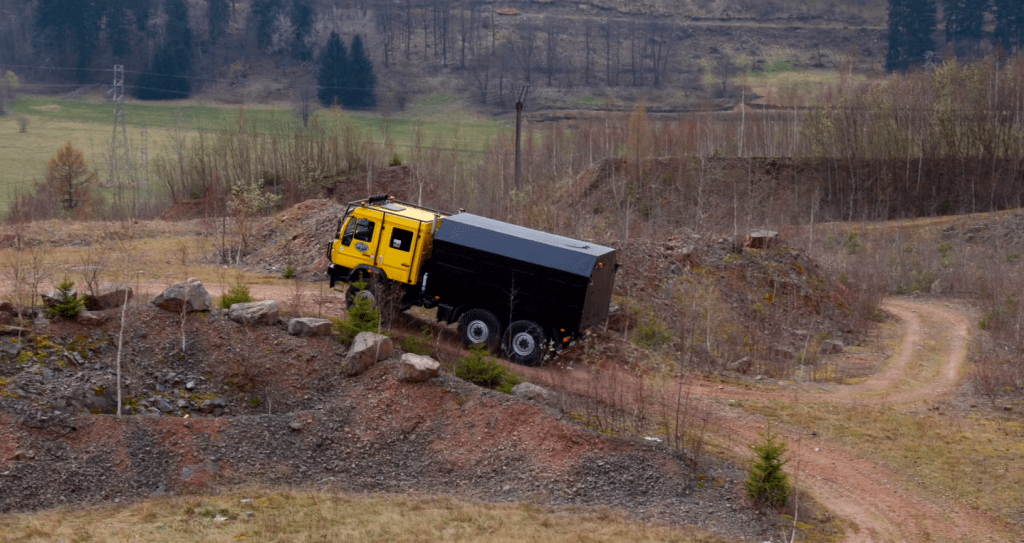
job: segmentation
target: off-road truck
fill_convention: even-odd
[[[330,287],[343,283],[350,306],[357,298],[365,298],[376,304],[397,303],[402,310],[413,306],[437,309],[437,321],[458,324],[458,333],[463,346],[483,345],[492,350],[499,348],[513,362],[533,366],[551,349],[562,349],[608,318],[616,268],[616,254],[612,248],[539,231],[463,212],[449,214],[394,199],[386,195],[379,195],[349,204],[328,249]]]

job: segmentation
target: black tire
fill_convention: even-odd
[[[354,305],[357,299],[366,298],[370,300],[373,308],[377,308],[377,301],[373,291],[372,287],[368,287],[365,289],[358,289],[355,287],[350,285],[346,293],[346,305],[347,309],[351,309]]]
[[[547,341],[542,327],[532,321],[526,320],[522,320],[511,323],[502,338],[502,350],[507,358],[512,362],[526,366],[533,366],[542,360],[547,348]]]
[[[356,300],[362,298],[369,299],[374,309],[380,309],[380,303],[385,300],[386,279],[383,286],[376,275],[372,275],[364,274],[350,284],[346,292],[346,308],[351,309],[354,305]],[[360,289],[353,284],[358,282],[365,283],[365,287]]]
[[[491,312],[484,309],[475,308],[467,311],[459,318],[458,331],[460,340],[465,348],[469,348],[475,345],[485,345],[488,350],[492,351],[497,348],[501,335],[500,320]]]

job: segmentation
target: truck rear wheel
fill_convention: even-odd
[[[465,348],[469,348],[475,345],[485,345],[487,349],[493,351],[497,346],[501,335],[500,322],[492,312],[484,309],[474,308],[465,312],[459,320],[458,330],[460,339]]]
[[[543,357],[546,347],[546,338],[542,327],[533,321],[521,320],[510,324],[502,339],[502,350],[510,361],[527,366],[536,365]]]

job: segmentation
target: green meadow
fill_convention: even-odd
[[[59,97],[23,95],[10,105],[11,114],[0,119],[0,213],[5,212],[17,191],[43,176],[47,162],[61,144],[69,140],[85,153],[91,167],[103,179],[107,171],[113,132],[114,105],[97,97],[69,100]],[[421,96],[402,113],[385,117],[378,113],[342,112],[321,109],[314,113],[314,120],[328,132],[349,125],[353,126],[364,140],[381,144],[389,138],[403,162],[412,154],[418,126],[421,146],[464,152],[480,152],[504,129],[512,130],[507,123],[476,117],[466,112],[457,99],[445,93]],[[179,139],[186,139],[200,132],[214,133],[225,130],[238,130],[243,120],[245,129],[267,134],[290,135],[300,128],[301,122],[290,105],[241,107],[203,104],[192,101],[161,103],[129,101],[126,105],[126,125],[133,161],[140,161],[142,147],[146,148],[149,160],[169,152]],[[28,119],[27,131],[21,134],[19,119]]]

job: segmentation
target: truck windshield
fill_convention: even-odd
[[[341,240],[341,244],[344,246],[349,246],[352,242],[356,227],[357,219],[349,219],[342,235]]]
[[[361,218],[353,218],[348,221],[341,239],[342,246],[349,246],[354,239],[361,241],[372,242],[375,228],[375,222]]]

